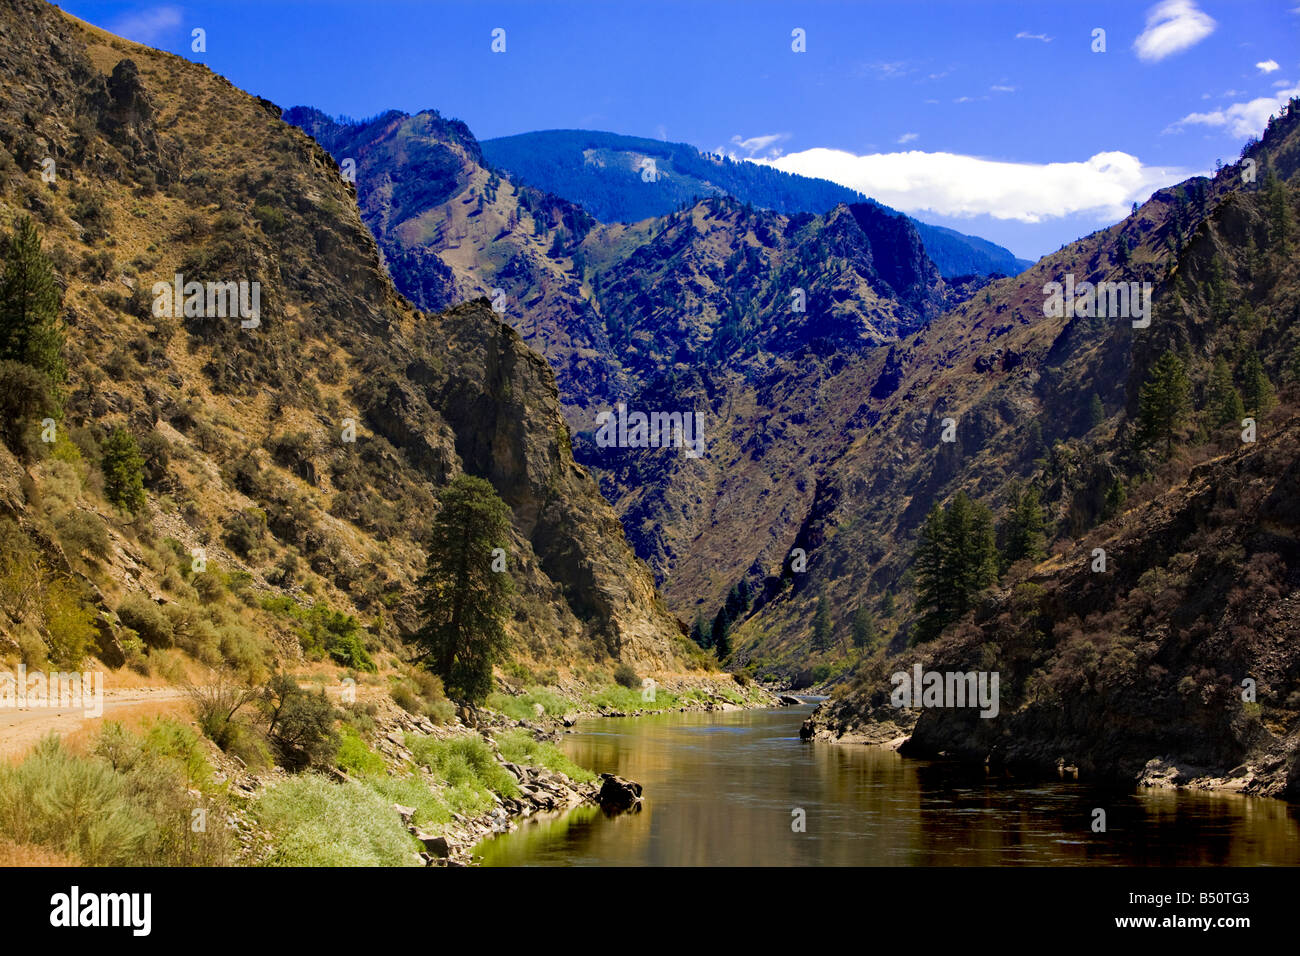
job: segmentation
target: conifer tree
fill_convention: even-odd
[[[1190,386],[1183,363],[1172,351],[1165,351],[1155,363],[1146,383],[1140,388],[1139,401],[1138,438],[1143,445],[1164,442],[1166,458],[1171,455],[1174,437],[1185,420],[1189,404]]]
[[[875,617],[865,605],[858,608],[853,615],[851,628],[853,645],[859,649],[870,646],[876,638],[876,626]]]
[[[1032,485],[1023,489],[1018,485],[1013,485],[1009,492],[1007,517],[1004,527],[1003,564],[1008,566],[1022,559],[1040,560],[1045,553],[1044,517],[1038,489]]]
[[[813,633],[813,647],[818,650],[826,650],[831,646],[833,628],[829,604],[825,595],[823,594],[819,596],[814,616]]]
[[[146,503],[143,481],[144,461],[134,437],[122,427],[115,427],[103,444],[101,466],[103,471],[105,496],[110,502],[131,512],[139,512]]]
[[[1206,400],[1206,409],[1210,423],[1214,427],[1218,428],[1231,424],[1239,424],[1245,412],[1242,401],[1233,381],[1232,373],[1224,357],[1220,355],[1215,358],[1208,384]]]
[[[937,504],[932,508],[923,527],[914,557],[913,570],[916,582],[918,618],[915,641],[920,642],[934,638],[949,624],[958,619],[972,607],[974,596],[997,580],[997,551],[991,511],[958,492],[947,511]]]
[[[39,235],[30,217],[22,217],[15,223],[11,234],[3,239],[3,275],[0,279],[0,358],[21,362],[43,372],[57,383],[65,378],[65,366],[62,358],[63,332],[57,321],[62,296],[51,260],[43,252]]]
[[[714,620],[711,630],[712,641],[718,660],[723,662],[730,653],[731,649],[729,631],[730,622],[727,616],[725,607],[718,612]]]
[[[1271,382],[1261,363],[1257,352],[1252,349],[1246,355],[1242,368],[1242,401],[1245,411],[1257,416],[1269,410],[1273,404],[1273,390]]]
[[[505,625],[513,585],[508,572],[494,569],[493,549],[505,546],[509,539],[510,511],[488,481],[462,473],[439,494],[440,509],[433,523],[425,572],[419,583],[423,624],[415,636],[432,671],[442,678],[449,696],[470,703],[482,703],[492,688],[492,668],[509,643]]]

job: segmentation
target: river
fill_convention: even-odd
[[[645,787],[643,811],[609,818],[594,806],[522,821],[517,831],[484,840],[474,851],[488,866],[689,866],[878,865],[901,866],[1020,865],[1300,865],[1300,809],[1278,800],[1217,793],[1121,789],[1068,781],[1025,780],[986,774],[983,769],[909,759],[871,747],[801,742],[797,730],[813,705],[792,708],[586,720],[564,738],[563,748],[578,764],[638,781]],[[1092,832],[1095,809],[1105,810],[1105,833]],[[804,831],[794,830],[802,815]]]

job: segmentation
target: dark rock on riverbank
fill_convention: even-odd
[[[602,782],[598,797],[598,801],[602,809],[608,814],[613,814],[631,811],[635,812],[641,809],[642,787],[639,783],[626,780],[611,773],[601,773]]]

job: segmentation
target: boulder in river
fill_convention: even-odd
[[[601,773],[602,783],[598,796],[598,801],[602,809],[607,813],[619,813],[641,809],[642,787],[639,783],[626,780],[611,773]]]

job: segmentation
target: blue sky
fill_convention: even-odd
[[[1230,161],[1286,94],[1300,95],[1300,0],[1052,3],[698,2],[529,2],[240,0],[164,3],[66,0],[62,8],[101,27],[200,62],[280,106],[309,105],[362,118],[393,107],[412,112],[429,107],[465,121],[479,138],[550,128],[589,128],[673,140],[843,182],[924,220],[987,237],[1030,259],[1116,220],[1156,188]],[[191,51],[191,30],[205,29],[207,52]],[[505,29],[506,52],[491,52],[493,29]],[[792,50],[794,29],[804,30],[806,51]],[[1097,28],[1105,30],[1105,52],[1092,52]]]

